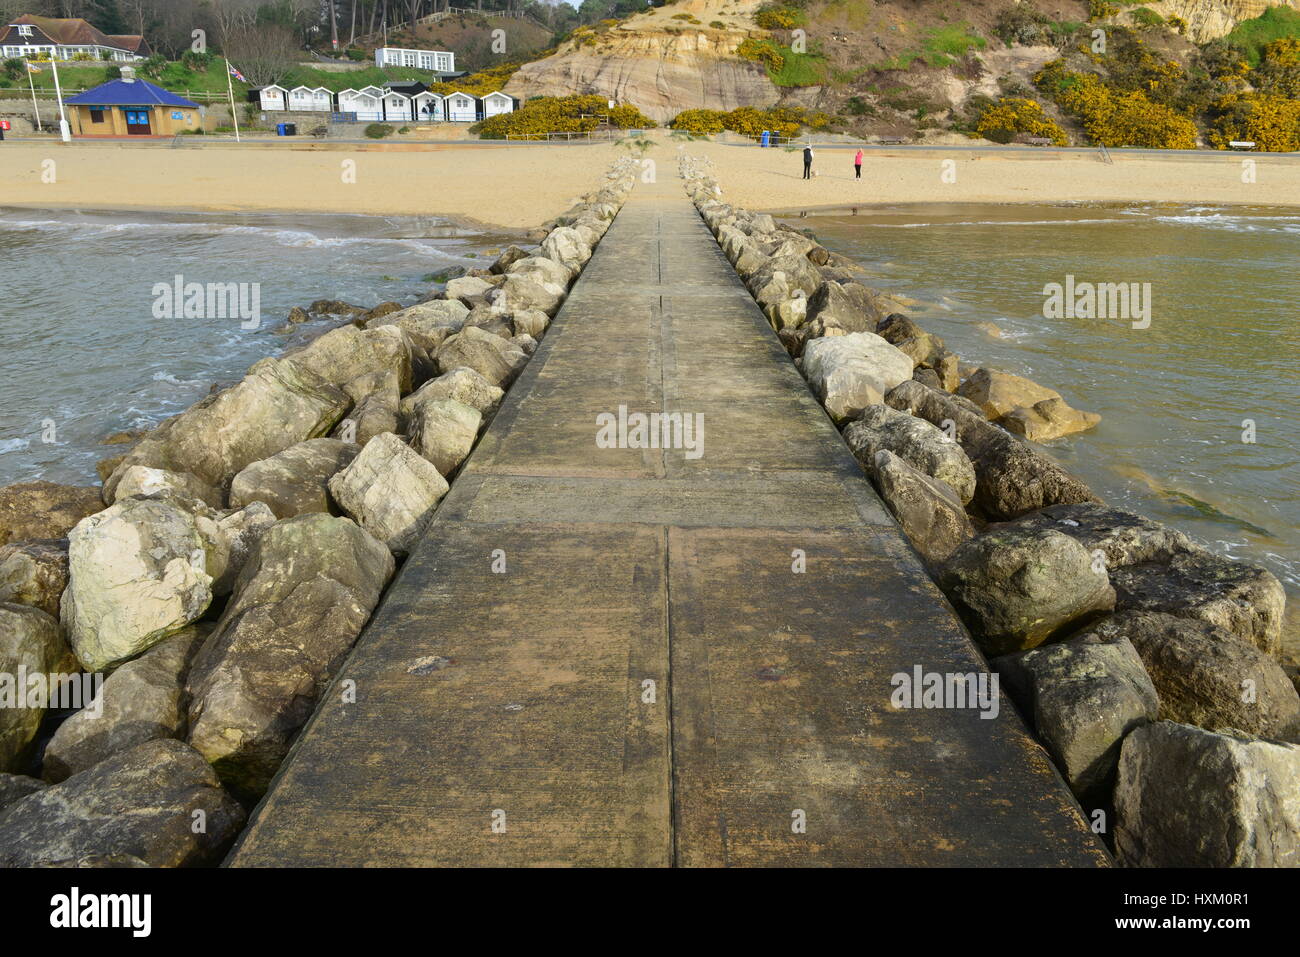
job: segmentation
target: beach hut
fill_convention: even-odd
[[[289,91],[288,98],[289,109],[293,111],[306,112],[330,112],[333,107],[333,95],[327,88],[321,87],[313,88],[305,86],[298,86]]]
[[[444,109],[447,120],[455,122],[476,122],[480,117],[480,102],[477,97],[466,93],[454,92],[447,95],[444,99]]]
[[[383,95],[381,99],[383,113],[385,121],[409,122],[412,118],[412,97],[394,90],[388,90]]]
[[[65,99],[69,123],[74,135],[87,137],[142,136],[166,137],[188,130],[195,131],[202,127],[202,114],[198,105],[156,85],[136,78],[131,68],[123,67],[122,77]]]
[[[288,107],[288,90],[281,86],[273,84],[258,90],[260,108],[265,111],[285,111]]]
[[[500,91],[486,94],[482,99],[482,115],[484,119],[489,117],[513,112],[519,107],[519,100]]]
[[[420,122],[433,122],[445,120],[444,100],[439,94],[429,91],[416,94],[413,98],[413,109],[416,120]]]
[[[370,86],[360,89],[346,89],[339,92],[337,98],[339,112],[355,114],[357,120],[370,122],[383,119],[383,108],[381,100],[383,92],[379,87]]]

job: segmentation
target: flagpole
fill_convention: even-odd
[[[51,62],[56,89],[56,97],[58,101],[60,120],[60,132],[63,143],[70,142],[70,128],[67,122],[62,99],[60,83],[57,68],[57,61],[52,58]]]
[[[241,142],[233,92],[231,68],[228,58],[226,56],[228,90],[232,119],[237,143]]]
[[[37,132],[42,132],[42,126],[34,87],[33,70],[30,61],[25,60],[31,92],[36,123],[36,128]]]

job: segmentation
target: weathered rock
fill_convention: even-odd
[[[120,473],[115,493],[115,500],[133,496],[167,497],[185,500],[196,499],[215,509],[220,509],[223,505],[221,493],[210,485],[191,473],[171,471],[140,466],[130,466]]]
[[[890,408],[882,404],[867,407],[860,418],[845,427],[844,437],[852,452],[865,468],[882,449],[893,453],[924,474],[944,482],[957,496],[963,505],[973,498],[976,483],[974,470],[969,459],[959,445],[930,422]]]
[[[162,642],[135,659],[125,662],[106,678],[97,696],[60,725],[44,751],[43,774],[49,782],[58,782],[90,768],[108,758],[152,739],[184,737],[186,726],[185,680],[191,660],[211,629],[195,625]]]
[[[265,359],[255,364],[239,384],[204,400],[150,433],[130,452],[105,485],[105,496],[111,499],[124,470],[133,464],[191,473],[216,488],[228,488],[231,479],[248,464],[268,458],[297,443],[327,434],[351,405],[347,395],[316,374],[289,360]]]
[[[223,596],[229,594],[253,546],[264,531],[276,522],[276,517],[269,506],[261,502],[253,502],[243,508],[218,511],[196,510],[192,512],[196,526],[205,541],[207,573],[213,577],[212,590],[214,596]]]
[[[402,329],[416,346],[428,352],[435,352],[445,339],[459,331],[468,315],[469,309],[461,302],[454,300],[429,300],[385,317],[385,323]]]
[[[549,325],[550,319],[545,313],[538,310],[525,310],[515,311],[511,316],[512,331],[516,336],[525,334],[531,336],[535,339],[540,339]]]
[[[582,266],[592,256],[592,249],[583,240],[580,234],[571,227],[558,227],[551,232],[541,245],[542,255],[572,268]]]
[[[477,409],[452,399],[429,399],[417,405],[410,422],[411,447],[436,467],[437,471],[444,476],[451,474],[469,454],[477,437],[482,418]]]
[[[567,290],[579,271],[576,267],[571,267],[545,256],[534,256],[519,260],[510,267],[508,274],[530,279],[548,288],[552,287],[563,292]],[[505,303],[504,308],[517,309],[517,304]]]
[[[73,650],[87,671],[103,671],[135,656],[200,618],[211,603],[214,577],[207,569],[207,551],[213,545],[200,533],[194,516],[164,499],[129,497],[78,524],[69,535],[69,584],[61,600],[61,617]]]
[[[335,429],[331,437],[358,446],[364,446],[373,436],[388,432],[396,432],[399,424],[398,415],[401,397],[399,380],[395,372],[386,370],[364,375],[344,385],[344,390],[354,402],[353,408]]]
[[[1144,562],[1111,569],[1111,579],[1117,594],[1116,609],[1162,612],[1182,617],[1197,619],[1219,627],[1277,659],[1280,653],[1286,593],[1276,577],[1260,566],[1245,562],[1237,562],[1202,549],[1187,553],[1177,554],[1166,562]]]
[[[956,439],[971,460],[977,481],[973,505],[991,521],[1005,521],[1050,505],[1098,501],[1088,487],[1049,458],[985,419],[968,400],[930,389],[910,379],[889,392],[884,400],[891,407],[919,416],[942,428],[948,421]]]
[[[474,327],[489,332],[502,338],[509,339],[514,333],[509,313],[499,311],[493,307],[485,305],[480,305],[472,309],[465,323],[466,327]]]
[[[948,559],[959,546],[974,535],[974,530],[958,496],[946,483],[914,468],[898,455],[882,448],[870,461],[868,471],[878,491],[910,541],[927,565],[936,566]]]
[[[868,406],[881,404],[886,393],[912,376],[912,361],[875,334],[863,332],[829,338],[811,339],[805,346],[803,356],[803,372],[811,387],[833,419],[839,422],[856,417]]]
[[[392,433],[373,438],[350,465],[330,480],[330,489],[339,506],[364,529],[384,544],[396,555],[405,555],[421,537],[439,502],[450,487],[433,463],[423,458]]]
[[[1223,630],[1202,621],[1149,612],[1121,612],[1090,627],[1087,633],[1103,640],[1129,639],[1139,653],[1160,696],[1160,718],[1217,731],[1235,730],[1265,737],[1287,737],[1300,730],[1300,696],[1280,665],[1263,652]]]
[[[313,712],[318,697],[364,626],[395,566],[389,550],[349,519],[312,512],[277,523],[262,536],[217,627],[200,652],[189,675],[189,741],[214,767],[228,786],[245,798],[261,794],[286,754],[295,733]]]
[[[520,260],[528,257],[530,254],[516,245],[510,245],[503,251],[489,268],[493,274],[505,274],[511,265]]]
[[[845,283],[827,281],[821,283],[808,300],[807,311],[811,337],[827,336],[829,329],[842,330],[844,334],[858,332],[874,332],[878,318],[878,307],[872,294],[865,286],[855,282]]]
[[[932,358],[932,368],[939,378],[941,387],[945,392],[954,393],[960,387],[959,360],[955,354],[945,351]]]
[[[784,300],[769,306],[764,310],[773,329],[778,332],[787,329],[796,329],[803,325],[807,317],[807,299],[797,292],[793,299]]]
[[[420,405],[427,401],[451,399],[476,409],[486,422],[494,415],[504,395],[504,390],[494,385],[473,369],[466,367],[457,367],[428,382],[418,390],[401,400],[400,413],[403,419],[409,421]]]
[[[36,539],[62,539],[82,519],[104,509],[99,488],[61,485],[45,481],[35,481],[0,487],[0,545],[13,541],[22,541]]]
[[[373,325],[379,325],[377,321],[395,313],[402,311],[405,307],[401,303],[394,301],[387,301],[374,306],[366,312],[364,319],[360,324],[362,328],[367,328]]]
[[[67,540],[35,540],[11,543],[0,547],[0,603],[13,603],[35,607],[56,618],[59,614],[59,603],[68,581]]]
[[[33,793],[0,813],[0,866],[25,867],[130,855],[158,868],[215,864],[247,818],[241,806],[222,789],[214,772],[194,749],[179,741],[164,739],[146,742],[106,760],[64,782]],[[204,823],[202,830],[193,826],[200,817]]]
[[[1243,734],[1218,733],[1164,721],[1134,730],[1124,741],[1115,792],[1117,856],[1127,866],[1156,867],[1262,867],[1295,866],[1300,852],[1300,746],[1260,740]]]
[[[510,337],[509,341],[514,345],[521,349],[525,354],[531,357],[535,352],[538,346],[538,341],[531,336],[526,334],[521,334]]]
[[[444,294],[448,300],[458,300],[473,309],[476,302],[481,302],[483,295],[494,286],[482,279],[467,276],[449,280],[444,288]]]
[[[356,318],[362,317],[369,311],[364,307],[358,306],[339,300],[322,299],[314,301],[306,310],[310,313],[316,315],[335,315]]]
[[[1087,810],[1109,802],[1123,738],[1134,729],[1156,720],[1159,708],[1158,693],[1132,644],[1121,636],[1104,640],[1092,634],[996,659],[990,664],[1000,673],[1008,691],[1030,720],[1071,790]]]
[[[250,464],[233,478],[230,488],[231,506],[241,507],[256,501],[264,502],[279,519],[311,512],[336,513],[328,494],[328,482],[331,477],[350,463],[360,451],[359,445],[328,438],[318,438],[299,443],[267,459]]]
[[[400,326],[391,320],[402,313],[394,313],[381,325],[362,330],[352,325],[341,326],[321,336],[301,349],[288,353],[285,358],[314,373],[337,388],[367,373],[389,371],[396,372],[402,391],[409,391],[412,383],[412,359],[410,342],[405,339]]]
[[[747,278],[747,285],[755,300],[765,307],[793,297],[795,290],[802,291],[805,296],[811,297],[823,282],[821,274],[804,256],[770,257]]]
[[[1096,503],[1078,503],[1052,506],[1026,514],[1015,521],[1015,526],[1023,528],[1052,528],[1077,540],[1090,552],[1101,550],[1109,570],[1143,562],[1167,562],[1177,555],[1201,551],[1184,533],[1124,510]]]
[[[1096,571],[1088,551],[1069,537],[1050,529],[1021,529],[1006,527],[990,530],[959,547],[940,572],[938,584],[962,616],[986,654],[999,655],[1026,650],[1083,625],[1114,607],[1115,595],[1104,569]]]
[[[929,388],[937,390],[942,390],[943,386],[942,382],[938,374],[931,368],[918,367],[914,369],[912,379]]]
[[[1013,409],[999,420],[1008,430],[1031,441],[1043,442],[1066,435],[1088,430],[1095,427],[1102,419],[1099,414],[1074,409],[1059,397],[1040,401],[1030,407]]]
[[[549,316],[554,317],[565,297],[566,289],[551,283],[541,283],[531,275],[511,273],[503,284],[487,295],[489,301],[501,304],[501,308],[508,311],[531,310],[541,310]]]
[[[516,346],[499,337],[473,327],[466,327],[459,333],[447,340],[439,350],[437,356],[438,365],[443,371],[463,366],[472,369],[493,385],[503,388],[508,387],[527,362],[529,356]]]
[[[1059,393],[1019,376],[1001,372],[981,366],[961,384],[957,394],[972,401],[991,419],[998,419],[1017,408],[1031,407],[1036,403],[1049,399],[1061,399]]]
[[[17,774],[0,773],[0,811],[29,795],[47,787],[47,783],[39,779]]]
[[[61,633],[58,621],[33,606],[0,603],[0,771],[16,771],[27,756],[29,747],[39,728],[46,709],[41,701],[48,703],[48,699],[32,700],[29,696],[30,689],[21,676],[73,675],[80,670]]]

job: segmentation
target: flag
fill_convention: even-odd
[[[247,82],[244,76],[234,67],[228,64],[230,75],[242,82]]]

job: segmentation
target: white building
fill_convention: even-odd
[[[445,119],[444,100],[439,94],[430,91],[426,91],[415,95],[413,99],[414,120],[421,122],[441,121]]]
[[[518,107],[518,100],[502,92],[498,91],[486,95],[481,98],[482,110],[482,115],[485,120],[489,117],[514,112]]]
[[[477,97],[466,93],[454,92],[447,95],[444,99],[444,108],[447,120],[454,122],[476,122],[480,117],[480,102]]]
[[[383,119],[383,105],[382,101],[385,91],[378,87],[370,86],[360,89],[346,89],[339,92],[337,96],[339,112],[355,114],[358,121],[375,122]]]
[[[412,119],[412,98],[399,92],[388,90],[381,98],[383,117],[386,121],[394,121],[407,122]]]
[[[259,104],[262,111],[283,111],[288,109],[288,90],[281,86],[274,84],[258,89]]]
[[[72,60],[110,60],[118,62],[134,62],[144,60],[152,51],[141,35],[107,35],[82,18],[56,18],[23,14],[7,24],[0,20],[0,54],[5,58]]]
[[[288,107],[291,111],[306,112],[330,112],[333,108],[333,93],[325,87],[312,88],[304,86],[298,86],[288,92]]]
[[[454,52],[387,47],[382,47],[375,50],[375,64],[381,67],[404,67],[427,70],[440,73],[455,73]]]

